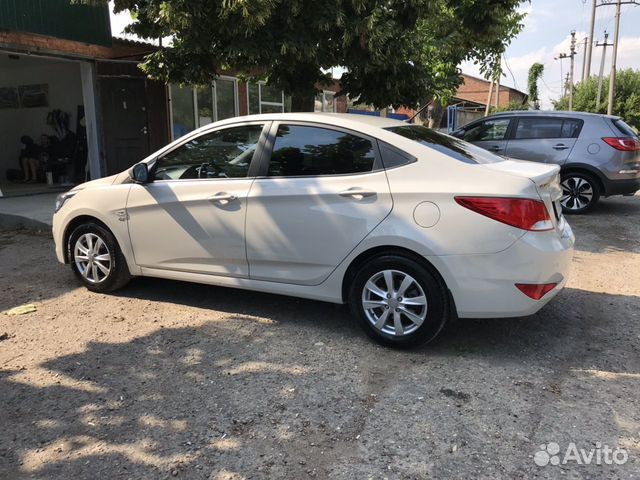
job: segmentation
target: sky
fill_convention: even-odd
[[[552,99],[557,99],[561,96],[563,82],[560,74],[566,75],[570,65],[569,59],[553,60],[560,53],[569,53],[569,48],[572,30],[576,30],[577,52],[575,59],[574,78],[576,82],[581,78],[583,65],[584,41],[589,30],[592,0],[534,0],[523,2],[519,10],[527,14],[524,21],[524,29],[512,42],[504,54],[504,76],[501,83],[526,92],[528,71],[531,65],[536,62],[544,64],[545,69],[539,88],[542,109],[552,109]],[[618,51],[618,68],[640,68],[640,6],[630,5],[622,5],[620,37]],[[615,22],[615,5],[597,7],[596,23],[594,37],[599,42],[603,42],[603,33],[606,29],[609,33],[609,43],[613,42]],[[112,34],[123,37],[122,30],[131,21],[127,12],[116,15],[111,12]],[[598,75],[603,48],[594,46],[591,67],[591,75]],[[464,73],[479,76],[479,69],[471,62],[465,62],[460,67]],[[608,46],[605,67],[605,76],[609,74],[612,48]],[[340,68],[334,70],[334,75],[339,76]],[[597,0],[599,4],[613,0]]]

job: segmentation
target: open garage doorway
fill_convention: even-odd
[[[95,133],[95,108],[93,104],[93,82],[91,78],[91,64],[79,61],[0,51],[0,164],[0,191],[2,196],[25,195],[65,190],[89,178],[87,164],[90,156],[97,156],[97,137]],[[87,97],[92,105],[85,109]]]

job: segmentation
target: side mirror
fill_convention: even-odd
[[[149,174],[148,167],[146,163],[138,163],[133,166],[129,171],[129,176],[133,182],[140,184],[145,184],[149,182]]]

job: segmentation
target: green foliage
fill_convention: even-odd
[[[544,65],[537,63],[533,63],[529,70],[528,77],[528,88],[529,100],[531,104],[535,110],[539,110],[540,107],[539,100],[538,81],[541,77],[544,71]]]
[[[613,113],[621,117],[628,123],[636,128],[640,128],[640,70],[627,69],[618,71],[616,77],[616,93],[614,103]],[[597,113],[607,113],[609,79],[604,79],[600,104],[596,106],[598,78],[592,75],[588,80],[577,85],[574,90],[573,105],[573,110]],[[568,96],[553,102],[555,110],[568,110]]]
[[[514,111],[529,110],[528,105],[518,102],[514,101],[510,101],[507,105],[498,107],[499,108],[491,107],[490,113],[495,113],[507,111]]]
[[[223,69],[259,73],[268,83],[294,94],[294,109],[296,96],[311,98],[315,92],[315,84],[331,81],[327,72],[331,67],[342,66],[348,70],[342,77],[343,92],[360,102],[380,107],[405,105],[414,107],[430,98],[445,98],[453,93],[461,81],[458,65],[465,60],[476,61],[483,75],[497,71],[498,58],[510,41],[521,29],[524,15],[516,12],[521,0],[337,0],[115,0],[115,12],[129,10],[135,22],[126,29],[143,38],[172,37],[172,48],[164,48],[147,56],[141,68],[151,77],[168,82],[207,84]],[[73,0],[94,3],[101,0]]]

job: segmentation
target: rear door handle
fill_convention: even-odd
[[[360,199],[368,197],[375,196],[377,192],[373,191],[364,190],[356,187],[343,191],[338,194],[343,197],[351,197],[355,199]]]
[[[222,192],[214,195],[210,197],[209,198],[210,201],[219,203],[223,204],[227,204],[233,201],[237,200],[238,197],[236,195],[225,193],[227,192]]]
[[[490,147],[489,146],[488,150],[491,151],[495,152],[503,150],[503,148],[499,146],[495,145]]]
[[[558,144],[552,147],[552,148],[556,150],[564,150],[569,148],[569,147],[563,144]]]

